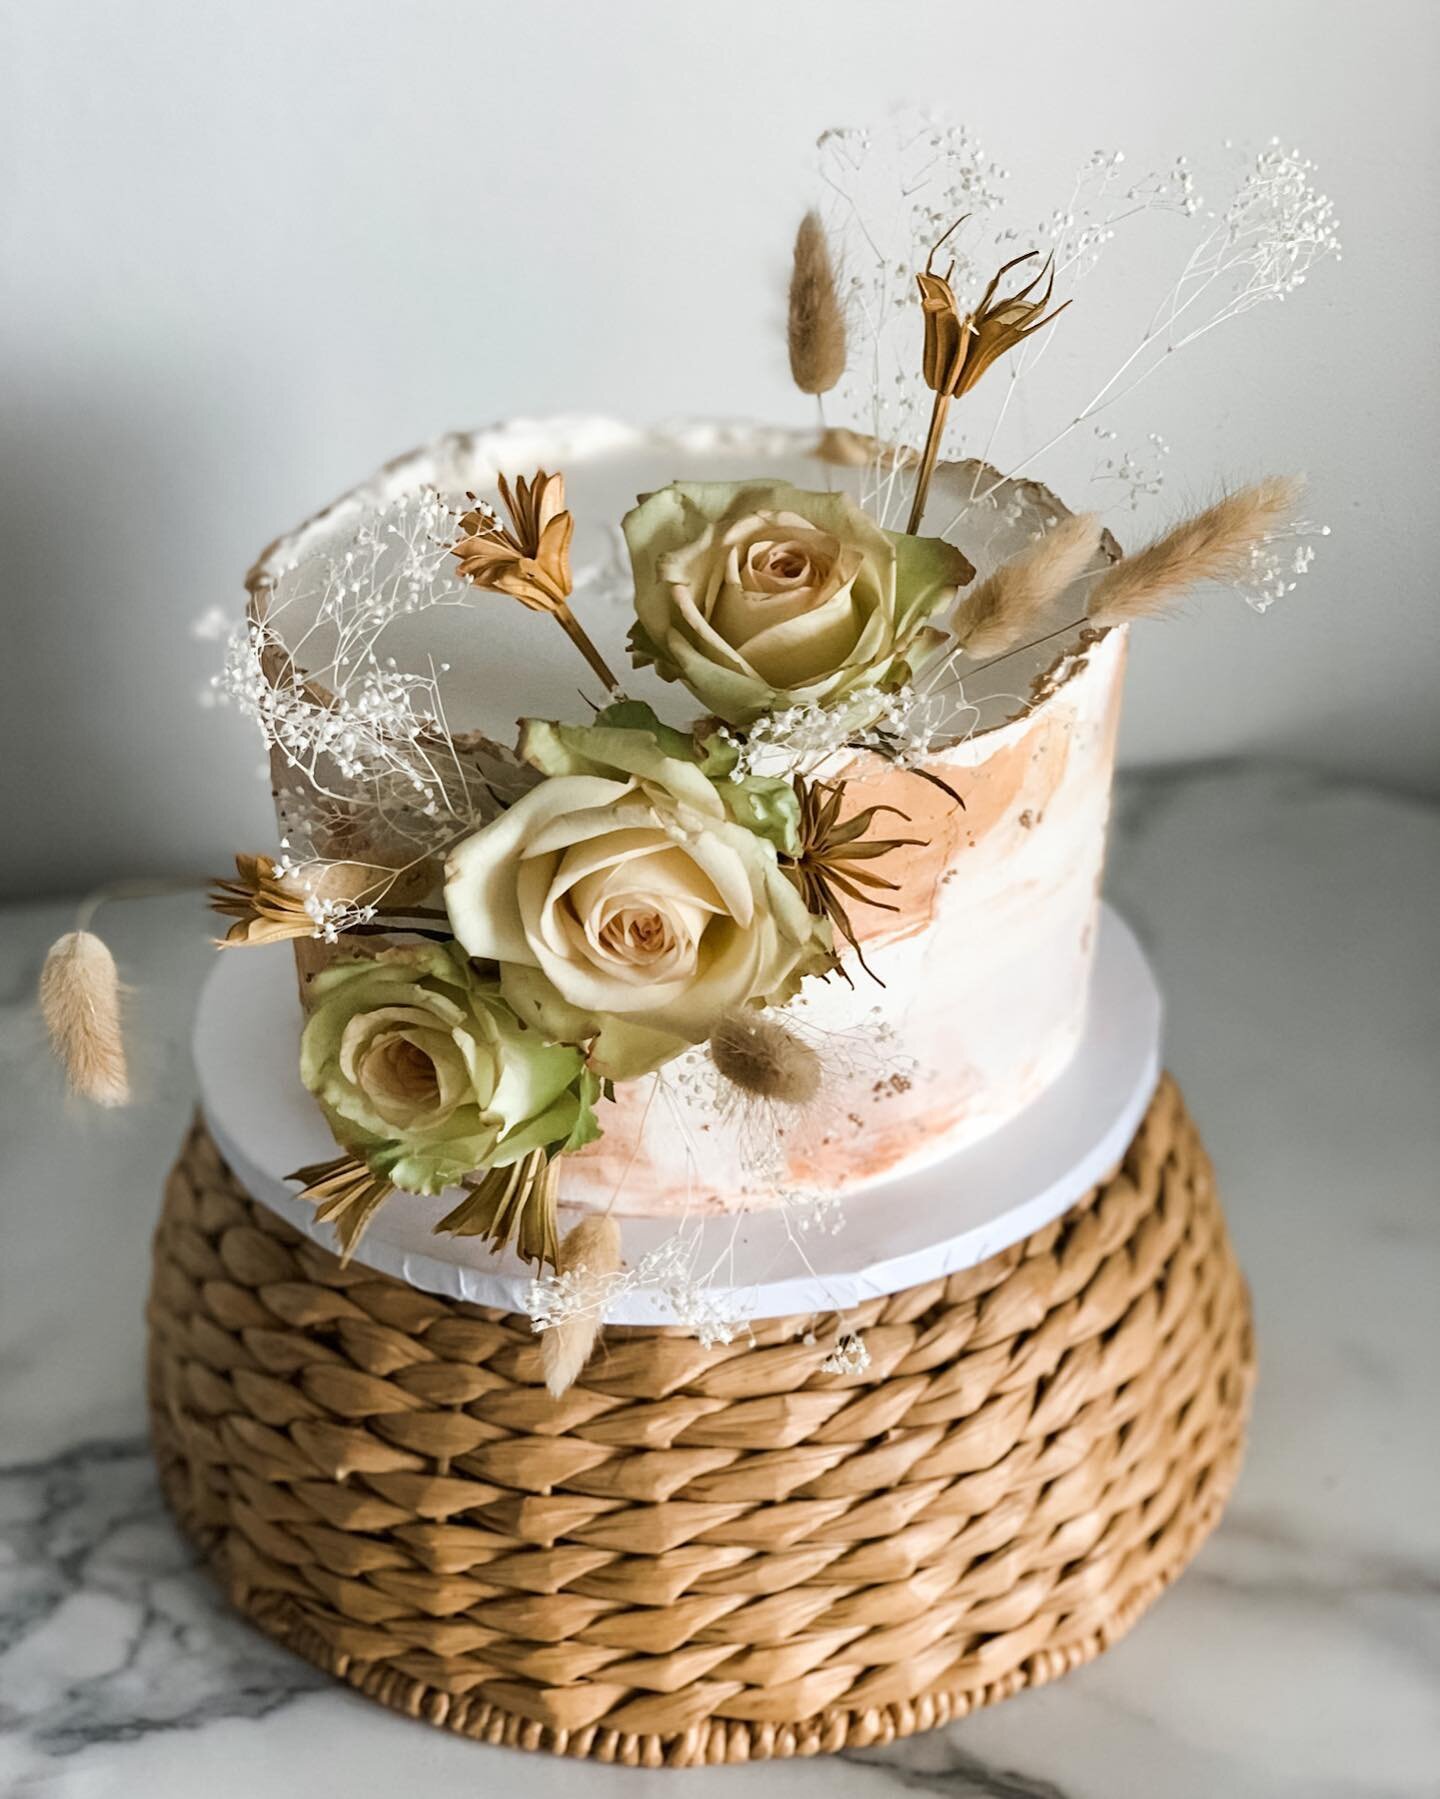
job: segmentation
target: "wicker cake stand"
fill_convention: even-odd
[[[730,1762],[866,1746],[937,1725],[1063,1673],[1114,1642],[1187,1563],[1217,1519],[1238,1468],[1253,1365],[1247,1297],[1216,1200],[1208,1160],[1173,1082],[1163,1081],[1121,1167],[1052,1225],[966,1272],[869,1303],[857,1318],[873,1360],[860,1376],[822,1374],[826,1338],[811,1317],[765,1321],[753,1342],[709,1348],[666,1328],[611,1327],[579,1383],[558,1403],[542,1387],[538,1345],[527,1319],[438,1297],[337,1258],[249,1199],[197,1122],[170,1179],[155,1244],[150,1377],[155,1448],[168,1501],[238,1608],[274,1638],[389,1707],[483,1741],[644,1766]]]

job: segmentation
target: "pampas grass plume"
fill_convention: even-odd
[[[1057,600],[1090,563],[1100,542],[1101,526],[1098,515],[1085,514],[1062,519],[1029,548],[998,567],[966,601],[954,624],[958,643],[972,658],[983,659],[1001,654],[1038,629]]]
[[[812,210],[803,217],[795,239],[789,300],[787,340],[792,377],[801,392],[818,396],[831,390],[841,378],[846,364],[846,327],[827,238],[818,214]]]
[[[564,1318],[541,1333],[541,1358],[547,1389],[557,1399],[575,1382],[591,1355],[601,1327],[600,1307],[596,1305],[592,1310]],[[584,1216],[561,1241],[555,1261],[558,1275],[583,1269],[591,1278],[613,1275],[621,1266],[621,1234],[618,1222],[607,1213]]]
[[[1292,512],[1304,485],[1297,478],[1271,476],[1227,496],[1115,564],[1094,584],[1087,616],[1095,625],[1118,625],[1163,614],[1186,589],[1205,581],[1235,581],[1249,570],[1252,551]]]
[[[56,1056],[65,1068],[71,1092],[104,1107],[124,1106],[131,1099],[120,1012],[120,987],[114,957],[100,938],[86,930],[64,934],[52,946],[44,963],[39,986],[40,1005]]]

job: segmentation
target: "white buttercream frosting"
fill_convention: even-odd
[[[1084,645],[1073,631],[964,680],[953,743],[929,762],[964,801],[963,811],[939,789],[867,755],[848,771],[863,781],[863,804],[886,802],[911,816],[894,834],[929,838],[928,849],[894,852],[885,871],[902,882],[897,914],[852,908],[877,985],[847,961],[855,983],[809,981],[795,1009],[801,1030],[818,1049],[826,1072],[822,1101],[797,1118],[721,1103],[702,1051],[657,1078],[626,1084],[602,1111],[606,1137],[566,1164],[566,1199],[652,1215],[762,1204],[784,1189],[839,1194],[927,1165],[999,1128],[1040,1095],[1067,1066],[1084,1027],[1124,653],[1123,633]],[[398,460],[265,552],[250,576],[251,588],[279,590],[286,631],[304,629],[303,569],[340,549],[365,516],[426,484],[449,494],[492,491],[497,474],[562,469],[575,522],[576,610],[627,689],[679,724],[698,709],[684,690],[629,667],[623,643],[633,616],[617,522],[638,496],[670,481],[782,477],[800,487],[857,489],[858,473],[817,459],[814,433],[709,421],[643,429],[599,418],[524,420],[446,439]],[[550,624],[499,596],[477,595],[478,605],[396,621],[392,649],[449,664],[444,696],[449,724],[511,741],[518,716],[581,717],[584,670]],[[1033,483],[1007,483],[977,508],[974,466],[938,470],[927,525],[934,531],[959,514],[953,537],[983,576],[1065,509]]]

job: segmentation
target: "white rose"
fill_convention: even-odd
[[[456,937],[471,956],[499,963],[502,992],[518,1014],[554,1041],[593,1042],[590,1061],[597,1074],[622,1079],[642,1074],[710,1035],[719,1018],[739,1006],[782,1002],[795,991],[803,975],[829,965],[828,927],[811,915],[781,866],[771,838],[738,822],[717,784],[679,747],[687,741],[661,727],[564,727],[527,721],[521,753],[550,776],[452,853],[447,866],[445,903]],[[619,707],[601,718],[644,716],[644,709]]]
[[[674,484],[644,498],[622,521],[635,572],[637,621],[630,638],[633,660],[653,664],[664,679],[680,679],[717,717],[744,728],[767,712],[804,704],[828,706],[851,701],[859,690],[900,686],[944,640],[926,624],[975,572],[957,548],[941,540],[885,532],[843,494],[806,492],[778,482]]]

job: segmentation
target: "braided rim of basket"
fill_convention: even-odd
[[[166,1189],[150,1308],[152,1423],[166,1499],[240,1611],[308,1660],[394,1710],[487,1742],[647,1767],[730,1762],[865,1747],[939,1725],[1080,1666],[1116,1640],[1183,1569],[1219,1518],[1240,1463],[1254,1366],[1248,1300],[1226,1238],[1207,1157],[1172,1081],[1164,1081],[1120,1168],[1060,1220],[976,1268],[861,1308],[872,1366],[862,1375],[823,1375],[812,1319],[767,1320],[746,1344],[703,1346],[671,1329],[613,1328],[572,1392],[550,1400],[529,1320],[440,1298],[337,1260],[248,1199],[197,1124]]]

